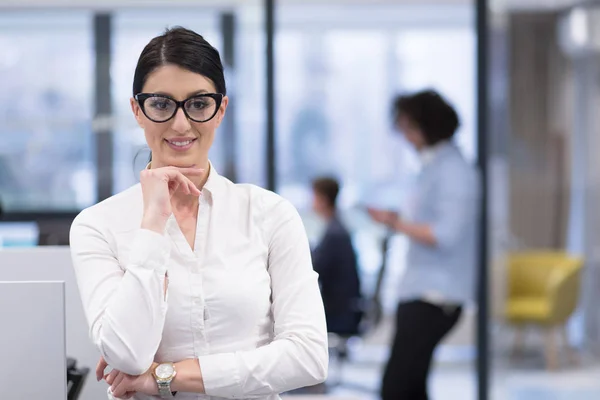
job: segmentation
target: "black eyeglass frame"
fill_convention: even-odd
[[[134,97],[146,117],[150,120],[157,123],[164,123],[174,118],[180,107],[188,119],[195,122],[201,123],[210,121],[218,112],[224,96],[222,93],[204,93],[195,95],[181,101],[178,101],[169,95],[149,93],[137,93]],[[150,98],[154,98],[157,97],[172,100],[176,105],[172,115],[168,118],[163,120],[156,120],[147,115],[145,108],[145,101]],[[209,97],[215,100],[216,106],[213,114],[208,119],[202,120],[198,120],[191,117],[188,113],[185,107],[185,103],[191,100],[205,97]]]

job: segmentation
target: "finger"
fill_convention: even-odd
[[[174,178],[177,183],[179,190],[180,190],[186,194],[190,194],[189,180],[183,175],[179,174]]]
[[[174,186],[172,186],[173,181],[178,183],[177,189],[182,191],[187,194],[193,194],[197,196],[200,196],[200,191],[193,182],[177,169],[173,169],[171,170],[165,171],[165,175],[164,175],[169,182],[170,188]],[[171,193],[175,193],[175,190],[172,190]]]
[[[112,385],[113,382],[116,377],[119,373],[119,371],[114,369],[111,372],[105,376],[105,381],[110,385]]]
[[[164,170],[164,172],[168,177],[173,179],[175,176],[180,174],[183,175],[200,176],[204,173],[204,169],[190,168],[168,167],[168,168]]]
[[[196,176],[201,175],[206,171],[203,169],[191,167],[189,168],[181,168],[175,167],[178,171],[185,175],[192,175]]]
[[[119,373],[114,379],[112,383],[111,384],[111,388],[113,391],[114,393],[115,388],[118,387],[125,378],[127,376],[123,373]]]
[[[171,193],[172,193],[176,192],[179,188],[181,184],[181,182],[176,180],[174,181],[169,182],[169,188]]]
[[[189,185],[190,194],[197,196],[201,196],[201,192],[198,188],[193,182],[189,181],[188,185]]]
[[[100,359],[96,367],[96,375],[97,381],[99,381],[103,378],[104,374],[104,371],[108,365],[102,356]]]
[[[116,382],[110,386],[114,397],[121,398],[128,392],[131,387],[130,377],[124,374],[123,375],[119,377],[121,378],[119,382]]]
[[[189,189],[189,194],[192,194],[198,196],[202,193],[201,192],[195,184],[188,178],[184,176],[183,176]]]
[[[200,191],[192,181],[184,175],[183,174],[179,174],[177,179],[181,182],[185,189],[182,188],[185,193],[194,195],[199,196],[201,192]]]

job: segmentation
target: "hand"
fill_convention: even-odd
[[[110,385],[110,390],[114,398],[129,399],[136,393],[142,393],[148,395],[158,395],[158,386],[152,372],[157,365],[156,363],[153,363],[152,367],[142,375],[136,376],[129,375],[114,369],[105,377],[106,382]]]
[[[367,210],[372,219],[377,222],[384,224],[389,227],[394,227],[400,219],[400,218],[397,212],[385,210],[376,209],[372,208],[368,208]]]
[[[97,363],[96,370],[96,375],[97,381],[98,381],[102,380],[104,376],[104,372],[108,365],[104,358],[101,355],[99,362]]]
[[[162,234],[167,221],[172,211],[170,199],[177,190],[189,195],[200,196],[200,191],[195,185],[187,176],[201,176],[205,170],[194,168],[162,167],[162,168],[143,170],[140,175],[140,180],[143,194],[144,212],[142,223],[142,228],[153,230]]]

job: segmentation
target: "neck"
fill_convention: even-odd
[[[421,153],[431,148],[430,146],[424,145],[419,145],[415,147],[418,153]]]
[[[330,221],[335,217],[336,211],[333,207],[332,209],[324,210],[321,213],[321,217],[325,219],[325,220],[329,222]]]

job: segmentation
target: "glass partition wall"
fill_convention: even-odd
[[[340,214],[351,232],[358,258],[363,293],[368,297],[380,294],[385,317],[380,322],[351,343],[350,361],[339,368],[334,359],[331,370],[332,378],[340,383],[332,393],[358,393],[367,398],[378,398],[382,369],[388,354],[398,293],[397,287],[404,271],[407,243],[403,236],[392,237],[386,250],[382,252],[386,231],[372,223],[366,213],[367,205],[398,209],[405,203],[407,186],[420,170],[419,156],[394,129],[391,100],[398,94],[427,89],[436,89],[455,106],[462,122],[455,141],[471,163],[477,162],[476,91],[476,43],[475,16],[472,4],[441,5],[401,4],[342,4],[333,1],[316,4],[291,4],[283,2],[278,6],[275,60],[277,126],[276,133],[276,190],[299,208],[313,244],[317,243],[323,233],[324,226],[312,211],[312,179],[333,175],[341,184],[339,202]],[[435,356],[435,369],[429,391],[435,399],[473,399],[476,395],[476,376],[474,371],[476,308],[472,306],[465,311],[462,321]],[[380,274],[385,259],[385,273]]]
[[[493,304],[490,323],[492,344],[492,399],[596,399],[600,394],[597,372],[600,364],[598,317],[597,203],[599,178],[597,160],[598,139],[599,48],[595,28],[599,13],[595,6],[570,7],[577,2],[563,2],[568,6],[557,8],[555,2],[539,1],[490,9],[490,159],[490,298]]]

